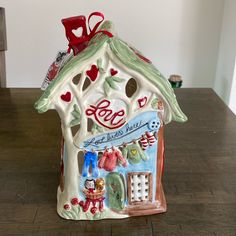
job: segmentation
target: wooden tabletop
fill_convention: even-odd
[[[0,89],[0,235],[108,235],[179,235],[205,235],[236,235],[236,118],[233,114],[211,89],[177,89],[176,92],[178,100],[184,112],[190,118],[187,123],[181,124],[173,122],[165,127],[166,152],[165,169],[163,183],[167,201],[167,212],[163,214],[141,217],[137,217],[120,220],[105,220],[93,222],[85,221],[70,221],[61,219],[56,212],[56,192],[59,180],[60,140],[60,121],[55,111],[50,111],[44,114],[37,114],[32,105],[42,92],[38,89]]]

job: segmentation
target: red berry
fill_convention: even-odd
[[[74,198],[71,200],[71,204],[74,205],[78,205],[79,203],[79,202],[78,198]]]
[[[84,201],[81,200],[79,203],[79,204],[82,208],[84,205]]]
[[[64,207],[65,210],[69,210],[70,209],[70,205],[69,204],[65,204]]]
[[[96,213],[97,209],[97,207],[92,207],[90,210],[91,213],[94,214]]]

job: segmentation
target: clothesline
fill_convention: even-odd
[[[128,145],[138,141],[138,142],[140,141],[144,150],[150,145],[147,144],[149,143],[144,141],[148,138],[144,138],[145,135],[142,135],[142,136],[136,139],[133,139],[129,142],[124,142],[120,144],[116,145],[106,146],[104,148],[100,149],[92,148],[88,149],[84,148],[84,151],[93,151],[100,152],[105,150],[106,149],[112,149],[114,147],[118,148],[121,147],[125,147],[123,146]],[[157,140],[157,136],[156,133],[158,132],[154,132],[154,134],[151,134],[151,132],[146,132],[152,137],[154,138],[151,138],[152,142],[155,140],[153,139]],[[112,143],[111,141],[110,143]]]

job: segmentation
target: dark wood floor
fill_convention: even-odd
[[[60,124],[56,112],[52,111],[39,115],[33,108],[33,104],[41,92],[37,89],[1,89],[0,95],[0,235],[97,235],[115,235],[119,236],[126,235],[185,235],[189,236],[196,235],[220,235],[225,236],[236,235],[236,118],[232,113],[215,94],[211,89],[180,89],[176,91],[179,102],[183,110],[189,118],[188,122],[184,124],[172,123],[166,127],[166,153],[165,170],[163,182],[168,206],[167,213],[145,217],[137,217],[121,220],[106,220],[94,222],[77,222],[62,220],[56,213],[56,191],[58,183],[60,131]]]

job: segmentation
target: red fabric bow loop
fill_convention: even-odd
[[[107,35],[109,37],[113,37],[112,33],[109,32],[105,30],[101,30],[97,31],[97,30],[100,25],[104,20],[104,15],[100,12],[94,12],[89,15],[88,20],[88,24],[89,34],[87,30],[86,20],[86,16],[78,16],[62,19],[62,24],[64,25],[65,29],[66,36],[69,42],[68,47],[68,54],[72,48],[74,55],[76,55],[87,47],[89,42],[95,35],[99,33],[103,33]],[[101,17],[101,20],[97,22],[93,28],[91,30],[90,21],[93,16],[96,16]],[[73,31],[78,29],[82,27],[82,32],[81,36],[76,36]]]

